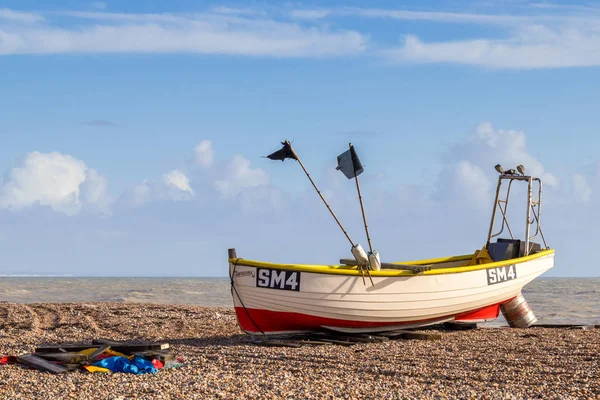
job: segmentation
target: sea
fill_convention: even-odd
[[[129,278],[117,277],[112,278],[64,277],[42,277],[0,276],[0,302],[33,303],[90,302],[148,303],[194,305],[226,308],[233,307],[229,278],[149,278],[133,277]],[[549,324],[600,324],[600,278],[542,278],[533,281],[523,289],[523,294],[537,317],[538,323]],[[501,314],[498,319],[486,323],[482,326],[507,326]]]

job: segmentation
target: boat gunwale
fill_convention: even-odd
[[[490,263],[475,265],[450,267],[444,268],[432,268],[431,270],[415,273],[409,270],[400,270],[384,269],[380,271],[369,271],[370,275],[374,277],[389,277],[441,275],[476,271],[523,263],[553,255],[556,251],[553,249],[547,249],[527,256]],[[356,266],[352,267],[344,265],[323,265],[301,264],[282,264],[237,258],[230,258],[228,263],[244,266],[295,271],[322,274],[350,276],[362,276],[363,273]],[[462,261],[466,261],[472,258],[473,254],[412,261],[404,262],[393,262],[393,264],[406,265],[421,265],[438,264],[446,262]]]

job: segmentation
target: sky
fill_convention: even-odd
[[[494,164],[514,169],[518,163],[543,180],[542,228],[549,247],[556,249],[556,265],[545,277],[600,277],[600,265],[590,253],[596,247],[600,182],[600,99],[600,5],[594,2],[505,0],[450,1],[206,2],[186,1],[63,1],[3,0],[0,11],[0,275],[21,274],[99,276],[227,276],[227,248],[235,247],[239,257],[275,262],[332,264],[350,256],[350,246],[295,161],[276,162],[264,158],[288,138],[354,241],[367,247],[355,185],[336,170],[336,157],[353,143],[366,169],[360,179],[373,244],[386,262],[469,254],[486,243],[497,177]],[[514,191],[509,214],[514,232],[524,231],[525,192]]]

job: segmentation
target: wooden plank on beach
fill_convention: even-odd
[[[580,330],[594,329],[600,327],[600,325],[570,324],[535,324],[530,327],[535,328],[556,328],[561,329],[559,328],[566,329],[582,329]]]
[[[92,362],[96,360],[99,356],[111,348],[111,346],[107,344],[105,344],[100,347],[91,354],[89,356],[89,361]]]
[[[333,344],[336,344],[344,346],[353,346],[357,343],[355,342],[346,341],[342,340],[338,340],[329,338],[323,338],[318,340],[321,340],[319,341],[329,342]]]
[[[33,355],[37,357],[52,361],[53,360],[68,363],[74,364],[89,360],[88,359],[88,355],[70,352],[59,352],[57,353],[34,353]]]
[[[78,364],[60,363],[56,363],[59,365],[68,370],[68,371],[72,371],[80,369],[82,366],[82,364]]]
[[[439,340],[443,337],[440,333],[420,332],[411,331],[405,330],[397,330],[395,331],[385,332],[381,334],[391,338],[415,339],[418,340]]]
[[[407,339],[428,340],[439,340],[443,337],[440,333],[418,332],[406,332],[402,337],[402,338]]]
[[[62,373],[68,371],[68,369],[45,360],[32,354],[28,354],[17,357],[17,362],[26,366],[31,367],[40,371],[49,372],[53,374],[57,374]]]
[[[95,345],[109,345],[113,350],[124,353],[130,353],[138,351],[153,350],[164,350],[170,347],[168,343],[142,342],[134,342],[124,341],[124,342],[108,340],[109,339],[95,339],[91,342]]]
[[[452,322],[447,322],[443,324],[443,328],[448,330],[457,331],[468,330],[477,329],[477,323],[466,322],[462,322],[450,321]]]
[[[332,335],[331,337],[337,340],[342,340],[351,342],[370,343],[376,343],[385,341],[389,340],[389,338],[382,336],[368,335],[358,334],[356,335]]]
[[[314,345],[327,345],[338,344],[348,346],[353,345],[357,342],[350,342],[346,340],[336,340],[338,335],[326,333],[316,333],[302,334],[289,336],[284,339],[291,340],[296,340],[303,344]]]
[[[400,264],[390,263],[381,263],[381,268],[384,269],[407,270],[411,271],[414,273],[419,273],[431,270],[431,266],[411,265]],[[358,264],[356,260],[352,259],[340,259],[340,264],[352,266],[357,266]]]
[[[98,345],[74,344],[62,344],[60,345],[51,345],[41,346],[35,349],[35,353],[49,353],[62,352],[66,353],[71,352],[77,352],[88,349],[93,348],[98,348]]]
[[[301,339],[300,342],[302,344],[312,345],[316,346],[323,345],[330,345],[333,343],[321,340]]]
[[[594,325],[575,325],[571,327],[568,329],[585,330],[594,329],[597,327]]]
[[[390,339],[389,338],[382,335],[366,334],[360,334],[357,336],[363,337],[370,340],[374,342],[382,342],[387,341]]]
[[[131,354],[145,358],[152,359],[157,359],[161,361],[165,366],[167,363],[171,363],[175,362],[175,356],[171,353],[161,350],[146,350],[144,351],[134,352]]]
[[[267,339],[267,340],[254,341],[253,344],[270,347],[290,347],[297,348],[302,347],[302,345],[296,341],[288,340],[271,340]]]
[[[100,352],[100,354],[110,348],[116,351],[124,353],[131,353],[135,351],[156,350],[164,350],[170,347],[168,343],[140,342],[121,342],[104,339],[94,339],[91,345],[82,343],[51,345],[41,346],[35,349],[35,353],[46,353],[69,352],[77,352],[88,349],[93,348]],[[109,346],[105,350],[99,351],[105,345]]]
[[[404,330],[392,330],[394,331],[381,332],[380,335],[387,336],[385,337],[391,338],[400,337],[410,331]]]

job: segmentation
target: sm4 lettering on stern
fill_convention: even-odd
[[[487,279],[488,285],[495,284],[512,280],[517,278],[516,267],[515,265],[510,265],[506,266],[487,269]]]
[[[286,290],[300,291],[300,283],[301,273],[297,271],[292,271],[258,268],[257,275],[256,286],[258,287],[275,289]]]

